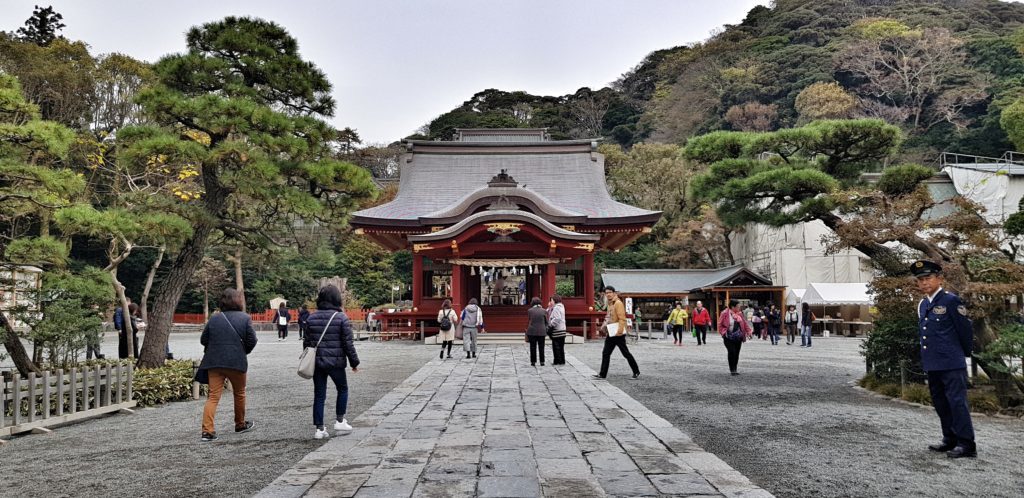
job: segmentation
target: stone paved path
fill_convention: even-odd
[[[567,366],[531,368],[525,346],[486,347],[477,360],[433,360],[351,422],[355,429],[350,435],[338,436],[305,457],[257,495],[269,497],[300,496],[384,497],[427,496],[533,497],[538,496],[772,496],[715,456],[702,450],[688,436],[609,383],[589,377],[595,372],[569,354]]]

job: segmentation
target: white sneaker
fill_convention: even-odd
[[[335,431],[345,432],[349,432],[353,430],[352,425],[348,424],[346,419],[343,418],[341,421],[336,421],[334,425]]]
[[[317,428],[314,435],[314,439],[322,439],[330,437],[330,435],[326,428],[320,429],[322,428]]]

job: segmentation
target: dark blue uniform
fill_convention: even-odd
[[[929,388],[934,407],[940,419],[943,435],[943,443],[962,446],[973,451],[975,447],[975,437],[967,397],[967,382],[966,357],[971,355],[973,343],[973,328],[966,309],[958,296],[940,288],[933,299],[924,298],[919,305],[919,334],[923,369],[927,372]]]

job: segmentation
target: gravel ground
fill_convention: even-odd
[[[294,332],[287,342],[277,342],[275,332],[258,333],[260,341],[250,358],[247,398],[247,418],[255,419],[257,430],[240,436],[232,432],[232,405],[229,392],[221,399],[216,420],[220,440],[210,443],[199,443],[203,401],[179,402],[160,407],[138,410],[135,415],[112,415],[59,428],[49,435],[31,435],[16,437],[0,448],[0,496],[251,496],[325,441],[312,439],[312,382],[300,379],[294,372],[301,346]],[[362,343],[356,344],[362,362],[359,374],[349,373],[349,419],[354,418],[427,362],[437,351],[410,342]],[[172,334],[171,346],[177,358],[200,358],[199,334]],[[104,343],[103,352],[116,356],[116,336]],[[326,417],[333,417],[334,389],[329,386]]]
[[[608,380],[670,422],[760,486],[780,497],[827,496],[1020,496],[1024,487],[1024,421],[978,416],[973,418],[979,446],[979,458],[954,460],[927,450],[926,446],[942,439],[938,420],[932,409],[909,406],[874,397],[853,388],[852,383],[863,374],[863,360],[858,353],[859,340],[843,338],[816,339],[812,350],[757,341],[743,345],[739,365],[740,376],[732,377],[728,372],[725,347],[720,340],[698,347],[689,337],[685,346],[677,348],[667,341],[643,341],[632,349],[643,373],[638,381],[631,380],[626,362],[617,351],[613,355]],[[566,349],[596,370],[600,367],[601,342],[594,342]]]

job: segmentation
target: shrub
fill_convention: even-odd
[[[931,405],[932,403],[929,389],[926,385],[918,384],[907,384],[903,390],[902,397],[904,400],[925,405]]]
[[[986,391],[973,390],[968,392],[968,400],[972,412],[993,413],[998,413],[1001,408],[998,398],[994,392]]]
[[[150,369],[139,369],[135,371],[133,387],[134,397],[137,401],[139,406],[152,406],[169,402],[187,400],[191,399],[191,392],[194,375],[193,366],[193,360],[172,360],[165,362],[164,366]]]
[[[888,383],[884,384],[877,385],[876,391],[886,396],[891,397],[899,397],[902,390],[900,384],[895,384]]]
[[[887,318],[877,320],[874,329],[861,346],[861,353],[872,368],[872,372],[881,382],[901,382],[901,365],[905,365],[907,369],[906,381],[911,382],[923,380],[922,368],[920,362],[919,341],[916,321],[912,319],[898,318]]]

